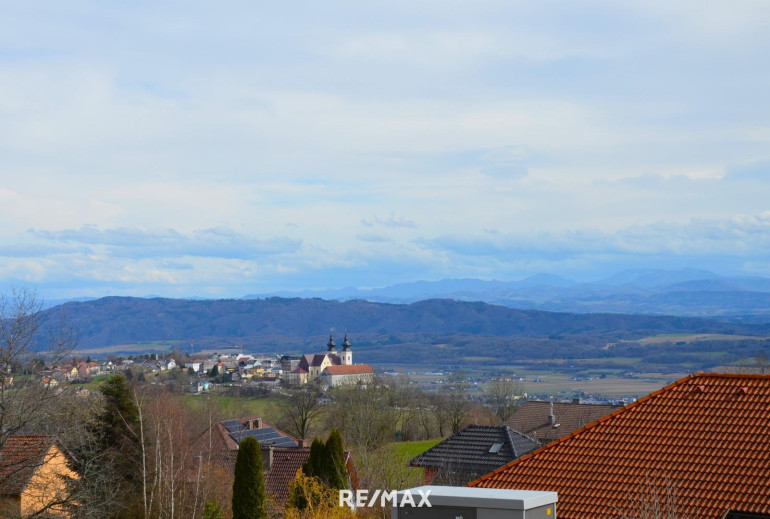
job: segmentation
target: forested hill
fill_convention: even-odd
[[[514,309],[488,304],[435,299],[409,304],[387,304],[358,301],[339,302],[316,299],[209,300],[149,299],[125,297],[107,297],[93,301],[68,303],[45,311],[57,314],[63,310],[67,320],[79,333],[81,347],[96,347],[162,340],[182,340],[210,338],[301,337],[317,337],[333,329],[338,333],[348,331],[355,335],[391,335],[418,334],[425,336],[469,335],[495,337],[515,336],[526,337],[591,336],[612,339],[632,339],[656,334],[693,333],[709,333],[755,335],[770,335],[770,326],[728,323],[698,318],[613,314],[576,314]]]

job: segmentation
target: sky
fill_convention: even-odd
[[[459,278],[517,280],[542,272],[585,281],[630,268],[702,268],[726,275],[770,277],[770,3],[764,0],[519,1],[515,0],[347,2],[54,1],[4,2],[0,19],[0,288],[30,286],[45,298],[156,294],[171,297],[232,297],[274,291],[352,287],[369,288],[420,280]]]

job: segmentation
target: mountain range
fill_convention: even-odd
[[[269,297],[311,297],[342,301],[360,299],[374,302],[407,303],[437,298],[465,301],[481,301],[513,308],[579,313],[609,312],[614,313],[695,316],[752,322],[770,322],[770,277],[730,277],[703,270],[689,268],[677,270],[630,269],[593,282],[578,282],[558,276],[541,274],[517,281],[480,280],[476,279],[450,279],[432,282],[420,281],[370,289],[347,288],[315,291],[258,293],[247,295],[244,299],[261,299]]]

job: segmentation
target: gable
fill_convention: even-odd
[[[770,375],[700,374],[684,378],[580,429],[471,483],[480,487],[558,491],[559,495],[559,517],[563,519],[590,517],[619,517],[621,511],[633,505],[633,494],[648,486],[650,493],[664,495],[674,487],[680,515],[721,519],[729,509],[758,514],[770,514],[770,436],[766,433],[770,419]]]

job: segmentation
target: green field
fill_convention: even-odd
[[[285,412],[286,401],[284,397],[272,395],[264,397],[235,397],[210,393],[208,394],[188,394],[180,397],[183,403],[193,409],[200,409],[206,406],[209,401],[222,417],[232,418],[253,417],[259,417],[274,424]]]
[[[398,457],[407,457],[410,459],[418,455],[442,441],[440,437],[439,439],[434,439],[421,441],[405,442],[398,442],[389,444],[389,446]]]

